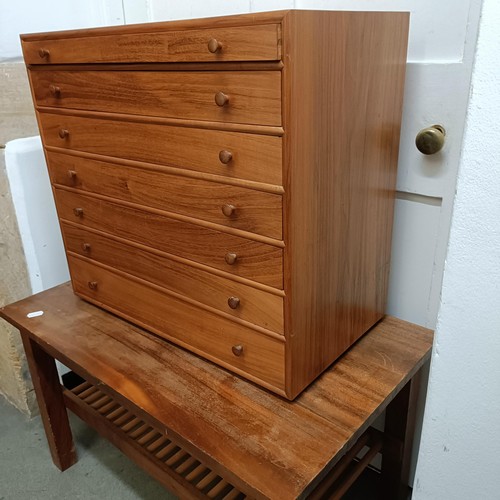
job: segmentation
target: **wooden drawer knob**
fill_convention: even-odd
[[[75,180],[77,176],[77,172],[74,170],[68,170],[68,176],[71,180]]]
[[[228,304],[231,309],[236,309],[239,307],[240,303],[240,299],[237,297],[233,297],[235,296],[228,298]]]
[[[232,347],[232,351],[234,355],[239,357],[240,356],[243,354],[243,346],[241,345],[236,345]]]
[[[56,97],[59,97],[61,93],[61,88],[55,85],[51,84],[49,87],[49,89],[50,93]]]
[[[222,107],[229,103],[229,96],[224,93],[220,91],[215,94],[215,101],[218,106]]]
[[[227,264],[231,265],[235,264],[235,263],[237,259],[237,255],[238,254],[229,252],[225,256],[225,260]]]
[[[221,150],[219,153],[219,159],[221,163],[226,164],[227,164],[232,160],[233,156],[231,152],[227,150]]]
[[[91,248],[91,245],[90,244],[85,242],[85,243],[82,244],[82,247],[83,251],[88,252],[90,252]]]
[[[236,206],[230,204],[226,204],[222,206],[222,212],[226,217],[230,217],[234,215],[236,210]]]
[[[69,131],[66,129],[59,129],[59,137],[62,139],[64,139],[68,137],[69,135]]]
[[[210,39],[208,43],[208,49],[211,53],[215,53],[221,50],[222,49],[222,45],[217,39],[213,38],[214,39]]]
[[[40,58],[45,59],[47,59],[48,58],[50,54],[49,50],[45,49],[41,48],[43,49],[39,49],[38,53]]]
[[[74,208],[73,211],[75,216],[80,217],[82,217],[84,212],[83,208]]]
[[[88,283],[88,287],[92,290],[96,290],[98,286],[98,283],[95,281],[89,281]]]

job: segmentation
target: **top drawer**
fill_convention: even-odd
[[[279,46],[279,25],[275,24],[194,30],[108,35],[29,41],[23,41],[24,58],[27,64],[129,63],[150,62],[203,62],[226,61],[260,61],[279,60],[281,56]]]

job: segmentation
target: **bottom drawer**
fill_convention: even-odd
[[[283,395],[284,391],[284,342],[261,334],[251,329],[181,301],[156,288],[151,287],[128,276],[68,255],[73,286],[76,293],[91,301],[192,351]]]

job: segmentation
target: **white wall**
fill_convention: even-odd
[[[500,115],[500,68],[498,61],[500,50],[500,5],[497,0],[484,0],[469,107],[443,284],[441,303],[432,362],[429,390],[415,484],[414,499],[490,500],[500,498],[500,127],[498,119]]]
[[[0,0],[0,61],[20,59],[22,57],[19,39],[19,34],[35,32],[73,29],[118,24],[123,24],[124,20],[122,0],[68,0],[64,1],[58,0]]]

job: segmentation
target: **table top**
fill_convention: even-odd
[[[389,316],[385,317],[293,402],[285,400],[138,327],[76,297],[69,284],[64,284],[0,309],[0,316],[26,332],[50,354],[92,382],[105,384],[119,397],[125,398],[183,443],[188,450],[203,457],[205,463],[222,472],[236,486],[242,486],[260,496],[275,497],[278,491],[283,498],[295,498],[309,493],[429,358],[433,339],[432,331]],[[27,314],[42,310],[44,315],[28,318]]]

